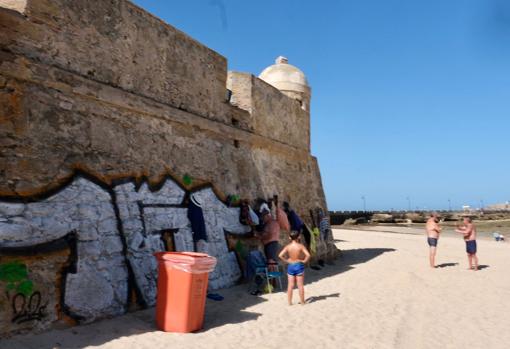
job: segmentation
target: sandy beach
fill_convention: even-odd
[[[462,238],[444,237],[439,241],[437,261],[441,268],[433,269],[428,267],[427,246],[423,235],[335,229],[334,234],[343,256],[334,264],[317,271],[307,269],[306,296],[309,303],[304,306],[296,305],[289,307],[286,303],[286,294],[282,292],[257,297],[249,295],[246,284],[220,291],[225,298],[222,302],[207,301],[205,327],[201,332],[183,335],[160,332],[155,327],[153,320],[153,309],[132,313],[121,317],[84,326],[52,331],[33,336],[22,336],[0,341],[0,349],[49,348],[107,348],[112,349],[145,348],[278,348],[282,347],[311,348],[508,348],[510,341],[509,319],[510,315],[510,283],[509,272],[510,244],[484,240],[479,241],[479,258],[482,269],[477,272],[467,270]]]

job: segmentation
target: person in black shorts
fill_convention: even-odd
[[[427,240],[429,247],[429,259],[430,267],[435,268],[435,261],[436,251],[439,235],[441,232],[441,228],[439,225],[439,218],[436,213],[432,213],[429,219],[427,220],[426,225]]]
[[[478,270],[478,258],[476,254],[477,252],[476,232],[476,228],[472,221],[471,217],[465,217],[463,221],[463,225],[457,228],[456,232],[463,234],[466,245],[466,251],[468,258],[468,264],[470,270]]]

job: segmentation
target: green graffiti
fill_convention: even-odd
[[[240,199],[240,196],[237,194],[233,194],[229,197],[231,198],[231,203],[234,204],[239,203]]]
[[[33,293],[33,282],[28,279],[28,271],[26,265],[17,261],[0,264],[0,281],[5,282],[7,291],[14,291],[23,295],[28,296]]]
[[[242,258],[246,258],[248,254],[244,245],[238,240],[236,243],[234,248],[236,251]]]
[[[183,182],[186,186],[190,186],[191,185],[193,181],[192,177],[188,174],[184,174],[183,179],[182,177]]]

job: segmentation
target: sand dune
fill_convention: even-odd
[[[479,242],[479,256],[483,269],[477,272],[467,271],[463,241],[459,238],[444,237],[439,243],[438,263],[443,267],[431,270],[427,265],[427,248],[424,237],[410,234],[391,234],[371,231],[335,230],[338,245],[343,251],[343,257],[333,266],[328,266],[320,271],[307,270],[307,295],[309,305],[287,307],[284,292],[256,298],[248,294],[246,284],[220,292],[226,299],[221,302],[208,301],[205,329],[199,333],[180,335],[157,331],[154,326],[152,309],[89,325],[62,330],[56,330],[35,336],[20,337],[0,342],[0,348],[109,348],[114,349],[143,348],[275,348],[292,346],[300,348],[508,348],[510,344],[510,280],[509,276],[510,244],[484,240]]]

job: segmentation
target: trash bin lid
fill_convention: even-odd
[[[187,272],[192,273],[207,273],[213,271],[217,262],[216,258],[204,253],[190,252],[158,252],[154,254],[159,263],[163,263],[167,266]]]

